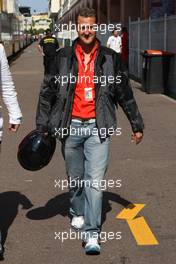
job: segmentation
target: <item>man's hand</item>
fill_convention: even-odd
[[[20,126],[20,124],[9,124],[9,128],[8,128],[10,132],[16,133],[18,130]]]
[[[140,143],[141,142],[143,137],[143,133],[139,132],[135,132],[137,133],[133,133],[131,137],[131,142],[135,142],[136,144],[136,145]]]
[[[43,48],[39,45],[38,44],[38,49],[42,56],[46,56],[45,55],[43,51]]]

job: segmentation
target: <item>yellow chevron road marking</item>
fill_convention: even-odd
[[[118,214],[116,218],[119,219],[123,219],[127,220],[130,219],[134,219],[137,215],[145,206],[145,204],[131,204],[126,208],[125,208]]]
[[[142,246],[143,245],[157,245],[159,244],[157,240],[151,230],[144,218],[145,217],[141,217],[131,220],[127,220],[127,222],[133,235],[136,240],[137,244]]]
[[[144,218],[145,217],[139,217],[135,218],[140,211],[144,208],[145,204],[130,204],[127,208],[123,209],[117,216],[116,218],[118,219],[122,219],[126,220],[135,239],[138,245],[144,246],[149,245],[158,245],[159,243],[154,235],[151,230]]]

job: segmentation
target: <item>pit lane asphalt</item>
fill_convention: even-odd
[[[55,239],[55,232],[70,232],[69,219],[67,215],[68,207],[68,196],[67,189],[62,190],[55,186],[55,180],[64,180],[66,177],[63,159],[61,155],[59,142],[53,159],[49,166],[38,172],[29,172],[20,167],[16,157],[18,145],[25,135],[35,128],[35,114],[40,86],[43,76],[42,58],[36,49],[36,42],[25,50],[10,66],[18,93],[18,98],[23,112],[23,122],[18,134],[12,136],[7,130],[7,115],[4,108],[5,118],[5,130],[0,163],[0,225],[8,232],[5,244],[4,264],[57,264],[82,263],[133,264],[175,264],[176,253],[175,249],[176,241],[176,218],[175,199],[176,177],[176,124],[175,120],[176,102],[162,95],[147,95],[139,89],[139,84],[132,82],[133,90],[146,125],[144,140],[140,145],[136,146],[130,142],[131,131],[128,121],[120,108],[118,112],[119,125],[122,129],[122,135],[113,137],[111,145],[111,152],[109,165],[106,180],[122,180],[122,188],[109,188],[104,192],[103,209],[103,234],[122,232],[122,240],[113,239],[102,244],[101,256],[86,256],[81,246],[81,240],[68,239],[63,244],[59,239]],[[139,214],[144,217],[159,242],[159,246],[138,246],[126,222],[117,220],[116,216],[129,202],[147,204]]]

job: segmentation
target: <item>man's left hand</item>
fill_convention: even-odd
[[[136,145],[140,143],[142,141],[143,137],[143,133],[141,132],[135,132],[137,133],[133,133],[131,138],[131,142],[135,142],[136,144]]]

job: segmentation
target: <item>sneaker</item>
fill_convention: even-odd
[[[98,241],[98,239],[94,238],[90,238],[86,241],[88,242],[85,242],[84,249],[85,247],[85,253],[88,255],[99,255],[100,253],[100,245]]]
[[[71,223],[71,227],[74,227],[72,228],[79,230],[80,228],[81,230],[84,224],[84,220],[83,216],[74,216],[72,219]]]

